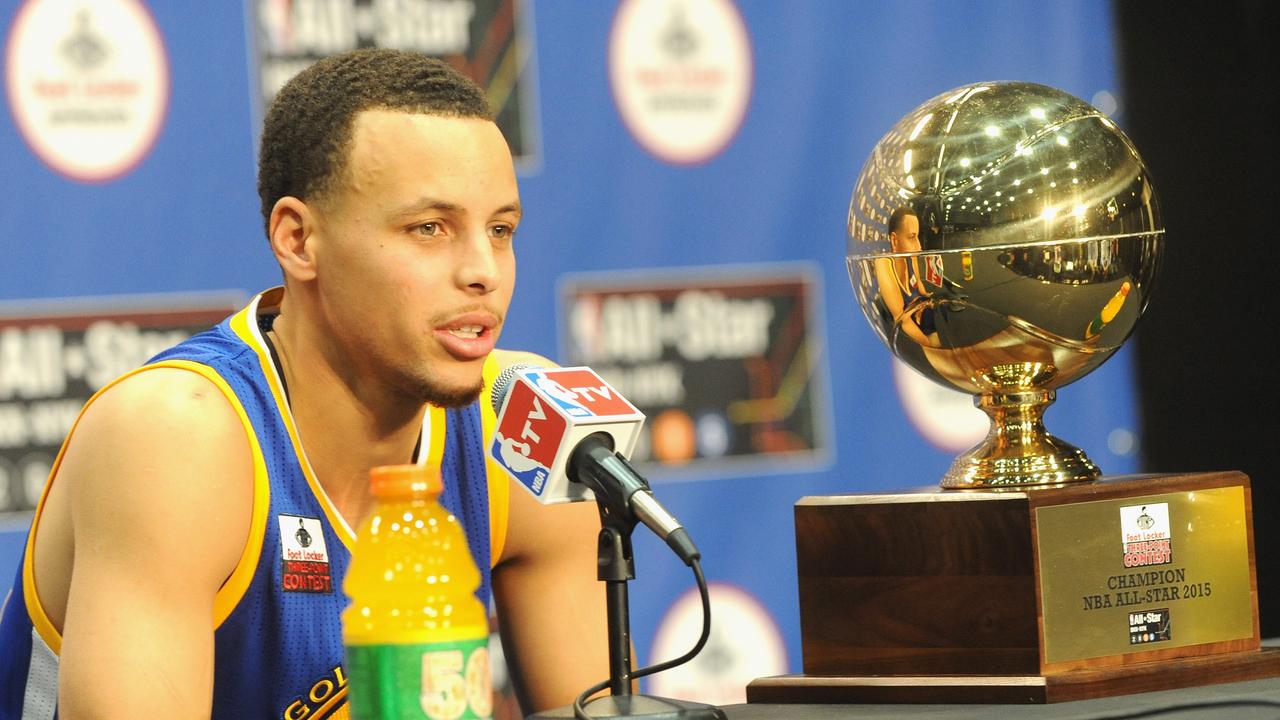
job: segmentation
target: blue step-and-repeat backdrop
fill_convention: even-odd
[[[650,680],[648,692],[720,702],[739,701],[750,678],[800,669],[792,507],[803,496],[934,485],[954,456],[985,434],[986,421],[967,398],[932,386],[894,362],[856,306],[844,265],[846,206],[861,165],[880,135],[914,106],[952,87],[984,80],[1026,80],[1060,87],[1124,122],[1109,2],[902,2],[675,0],[524,2],[513,0],[0,0],[6,111],[0,114],[0,575],[9,578],[52,457],[83,399],[106,381],[280,280],[261,230],[255,188],[255,145],[263,106],[290,75],[321,55],[367,45],[413,48],[446,58],[484,84],[518,160],[525,218],[517,243],[520,277],[502,344],[597,368],[645,411],[649,419],[635,456],[663,503],[686,523],[703,552],[718,621],[711,644],[691,666]],[[1096,373],[1063,391],[1047,416],[1052,430],[1084,448],[1108,475],[1137,471],[1138,428],[1130,359],[1124,351]],[[690,574],[659,543],[637,534],[631,618],[640,662],[682,654],[697,636],[700,611]]]

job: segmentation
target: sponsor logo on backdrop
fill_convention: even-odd
[[[240,294],[214,297],[166,296],[65,301],[12,301],[0,305],[0,511],[35,507],[61,444],[88,398],[107,383],[141,365],[155,354],[219,322],[242,303]]]
[[[990,422],[987,416],[973,405],[973,396],[945,387],[921,375],[890,354],[885,355],[891,359],[894,379],[903,408],[914,427],[933,445],[950,452],[959,452],[971,448],[983,439],[989,430]]]
[[[652,677],[649,691],[653,695],[720,705],[745,703],[745,686],[756,678],[784,674],[787,670],[786,650],[778,626],[761,602],[749,592],[728,584],[711,582],[709,592],[714,620],[708,643],[694,660]],[[651,662],[658,662],[683,655],[701,632],[703,617],[700,595],[692,589],[680,597],[660,621],[654,637]]]
[[[537,164],[538,144],[531,4],[518,0],[248,0],[253,36],[250,44],[257,80],[256,107],[259,120],[278,90],[296,74],[320,58],[359,48],[376,47],[410,50],[438,57],[472,78],[485,90],[497,123],[508,142],[520,170]]]
[[[721,152],[730,143],[745,119],[753,84],[752,54],[748,32],[738,8],[729,0],[624,0],[617,9],[609,39],[609,75],[616,106],[629,131],[646,150],[669,163],[703,163]]]
[[[650,419],[632,457],[649,472],[667,470],[716,472],[743,465],[762,471],[770,460],[789,469],[826,460],[830,418],[821,361],[823,342],[817,317],[817,273],[807,266],[779,266],[658,269],[637,272],[570,275],[560,282],[561,353],[567,364],[589,365]]]
[[[113,180],[133,170],[151,150],[165,119],[169,90],[169,65],[161,35],[146,6],[139,0],[27,0],[19,9],[9,33],[6,50],[6,88],[10,109],[23,137],[37,156],[53,170],[76,181],[93,182]]]

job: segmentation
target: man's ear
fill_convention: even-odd
[[[268,237],[272,250],[286,277],[300,281],[309,281],[315,278],[314,248],[317,222],[315,209],[296,197],[286,196],[279,199],[273,208],[268,227]]]

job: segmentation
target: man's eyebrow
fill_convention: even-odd
[[[434,211],[458,214],[463,214],[467,212],[464,207],[455,203],[431,198],[425,198],[403,207],[393,212],[393,217],[397,219],[407,219],[420,214]],[[512,213],[518,217],[522,216],[522,209],[518,200],[497,208],[492,215]]]
[[[423,198],[415,202],[400,208],[393,212],[393,218],[408,218],[423,213],[434,211],[442,211],[452,213],[461,213],[465,211],[459,204],[431,198]]]

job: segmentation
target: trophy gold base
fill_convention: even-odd
[[[1033,447],[1020,446],[1018,455],[1011,453],[1004,447],[986,442],[956,458],[939,485],[945,489],[978,489],[1000,487],[1050,485],[1097,480],[1100,475],[1099,470],[1082,450],[1045,432]]]
[[[1179,475],[1128,476],[1035,489],[930,491],[803,498],[795,507],[803,674],[759,679],[748,685],[748,702],[974,702],[1042,703],[1280,676],[1280,651],[1261,649],[1258,625],[1249,479],[1238,471]]]
[[[1043,422],[1043,413],[1056,397],[1054,391],[1028,390],[1016,392],[989,392],[975,397],[975,405],[989,416],[991,423],[989,433],[978,445],[956,458],[939,485],[945,489],[979,489],[1001,487],[1024,487],[1082,482],[1097,480],[1102,474],[1083,450],[1047,432]]]

